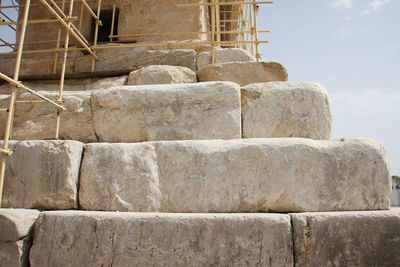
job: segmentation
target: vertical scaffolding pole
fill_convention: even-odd
[[[69,44],[69,38],[70,36],[69,31],[66,31],[65,37],[64,48],[64,54],[62,63],[61,74],[60,82],[59,95],[57,100],[57,104],[62,105],[63,103],[63,91],[65,79],[66,68],[68,52]],[[62,108],[57,108],[56,128],[55,135],[55,139],[59,139],[59,133]],[[74,0],[70,0],[70,1],[68,23],[69,28],[71,25],[71,21],[73,13]]]
[[[257,62],[259,61],[261,57],[259,53],[259,47],[257,27],[257,20],[258,10],[259,6],[257,5],[256,0],[253,0],[253,22],[254,32],[255,50],[255,55]]]
[[[56,51],[55,56],[53,68],[53,74],[57,73],[56,72],[58,60],[58,57],[59,53],[57,52]],[[61,29],[58,29],[57,41],[56,45],[56,49],[60,48],[61,36]],[[61,8],[63,12],[65,8],[65,0],[63,0],[62,2],[62,6]]]
[[[8,151],[8,146],[15,108],[15,104],[17,92],[17,86],[13,85],[11,87],[11,91],[8,110],[7,119],[4,136],[4,140],[1,160],[0,173],[0,209],[1,207],[2,195],[3,189],[5,172],[6,162],[6,158],[12,154]],[[26,0],[22,24],[18,43],[18,47],[16,59],[16,63],[14,69],[14,74],[13,79],[18,81],[19,77],[20,67],[24,42],[27,23],[28,19],[30,4],[30,0]]]
[[[220,46],[221,38],[221,29],[220,12],[220,5],[219,0],[216,0],[215,5],[216,3],[215,10],[216,22],[217,40],[217,44],[218,48]]]
[[[215,0],[212,0],[211,7],[211,40],[212,44],[211,61],[213,65],[215,62],[215,52],[214,48],[215,44],[215,25],[216,23]]]
[[[114,1],[112,15],[111,28],[110,35],[109,39],[110,37],[110,42],[114,41],[113,40],[114,30],[115,19],[116,11],[116,4]]]
[[[96,24],[95,29],[94,40],[94,44],[93,49],[94,53],[96,53],[95,49],[97,45],[97,41],[98,35],[99,26],[101,26],[100,16],[101,6],[101,0],[98,0],[97,14],[97,18],[95,24]],[[94,71],[96,58],[93,55],[92,60],[92,64],[91,69],[92,73]]]

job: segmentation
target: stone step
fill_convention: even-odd
[[[29,141],[11,142],[11,148],[14,152],[7,162],[7,167],[3,197],[3,207],[23,208],[105,210],[112,211],[193,212],[274,212],[329,211],[389,209],[390,199],[390,171],[382,146],[370,139],[355,139],[320,141],[292,138],[288,139],[272,138],[268,139],[204,140],[146,142],[133,144],[125,143],[94,143],[85,145],[75,141]]]
[[[14,210],[0,209],[0,245],[2,249],[0,255],[0,266],[27,266],[27,254],[31,266],[265,266],[397,266],[400,261],[400,207],[385,211],[366,211],[276,214],[232,214],[144,213],[77,211],[52,211],[40,212],[33,210]],[[10,249],[21,241],[27,243],[19,250]]]
[[[291,137],[300,137],[316,139],[329,139],[331,134],[331,125],[332,119],[328,94],[320,84],[305,82],[284,82],[253,84],[240,89],[238,85],[230,82],[206,82],[200,83],[160,85],[132,86],[119,85],[102,90],[64,92],[64,99],[67,110],[61,114],[60,138],[85,142],[129,142],[196,139],[235,139],[243,137],[248,138]],[[13,138],[30,140],[54,138],[56,119],[56,109],[49,104],[25,104],[17,106],[14,122]],[[58,92],[42,92],[47,98],[54,99],[58,98]],[[0,116],[0,135],[3,134],[6,116]],[[18,100],[32,100],[32,95],[25,93]],[[101,82],[108,85],[110,81]],[[2,100],[9,96],[1,96]],[[120,83],[122,78],[115,80]]]

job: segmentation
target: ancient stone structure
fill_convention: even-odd
[[[118,35],[135,34],[136,27],[148,26],[149,34],[133,40],[123,35],[115,50],[97,50],[98,61],[92,66],[93,54],[84,55],[71,50],[60,102],[59,81],[52,80],[54,58],[33,56],[23,59],[21,73],[24,85],[37,89],[41,96],[61,104],[66,111],[33,101],[29,92],[16,91],[17,102],[12,132],[6,131],[7,116],[0,117],[0,133],[11,134],[13,141],[4,140],[13,154],[7,158],[0,214],[0,266],[295,266],[400,266],[400,208],[390,208],[391,174],[383,147],[371,138],[354,138],[331,140],[332,116],[328,92],[321,84],[310,82],[289,82],[286,69],[277,62],[257,62],[257,56],[239,48],[211,48],[219,43],[193,45],[194,41],[208,41],[209,36],[199,33],[208,29],[212,23],[212,8],[202,5],[175,13],[169,9],[177,0],[155,1],[150,9],[150,1],[124,1],[118,1]],[[191,32],[186,49],[167,49],[157,46],[158,42],[186,43],[187,35],[175,38],[151,33],[166,31]],[[41,29],[33,25],[26,38],[30,41],[41,40],[35,33]],[[1,84],[0,101],[8,100],[9,84]],[[91,20],[83,21],[82,34],[89,39]],[[152,22],[161,12],[170,14],[161,18],[162,28]],[[12,65],[2,64],[0,72],[12,75]],[[114,8],[112,0],[103,2],[105,14]],[[168,28],[165,21],[170,21],[172,14],[180,22]],[[58,116],[61,120],[57,140],[53,140]],[[32,18],[40,18],[39,6],[33,6]],[[55,28],[43,27],[43,35],[57,32]],[[235,39],[233,34],[220,35],[221,41]],[[132,41],[155,46],[131,47]],[[232,6],[219,11],[241,10]],[[135,14],[129,24],[127,14]],[[225,24],[233,29],[237,24]],[[144,13],[142,20],[136,18]]]

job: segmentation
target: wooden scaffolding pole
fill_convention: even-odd
[[[11,85],[11,91],[8,111],[6,124],[4,136],[4,140],[1,158],[0,169],[0,209],[1,207],[2,195],[3,189],[5,172],[6,162],[6,158],[11,155],[11,151],[8,148],[9,139],[11,134],[11,130],[12,126],[16,99],[18,87],[14,85]],[[13,78],[16,82],[19,77],[20,66],[22,57],[22,53],[24,42],[27,23],[28,19],[30,4],[30,0],[26,0],[25,5],[22,24],[18,43],[18,47],[15,67],[14,68],[14,74]]]

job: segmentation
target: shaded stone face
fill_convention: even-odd
[[[255,58],[247,51],[242,49],[236,48],[227,48],[221,49],[215,48],[214,53],[214,63],[240,62],[255,61]],[[198,70],[212,64],[212,53],[213,52],[210,51],[206,52],[198,53],[196,62],[197,64],[197,70]]]
[[[35,210],[15,209],[0,209],[0,266],[10,266],[21,267],[28,266],[28,256],[31,245],[31,238],[33,225],[38,217],[39,216],[39,212]]]
[[[329,139],[331,135],[332,123],[332,117],[329,98],[327,90],[317,83],[305,82],[272,82],[268,83],[259,83],[247,85],[241,89],[241,94],[243,138],[264,138],[287,137],[301,137],[315,139]]]
[[[291,240],[290,221],[288,215],[269,214],[165,214],[143,213],[110,213],[66,211],[68,212],[46,212],[42,213],[36,227],[34,242],[30,255],[31,266],[113,266],[227,266],[293,266],[293,258]]]
[[[395,208],[390,211],[350,212],[291,214],[293,224],[296,266],[398,266],[400,259],[399,253],[400,249],[400,208]]]
[[[10,148],[13,152],[13,156],[7,159],[2,205],[7,208],[27,208],[50,209],[72,209],[77,208],[77,188],[83,144],[75,141],[21,141],[19,142],[11,142]]]

